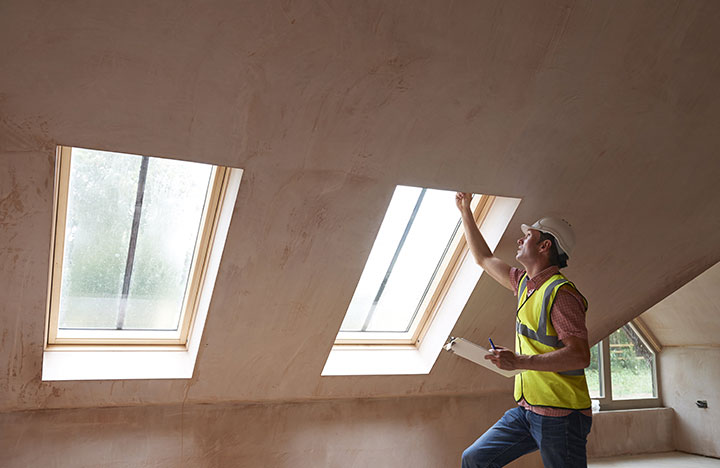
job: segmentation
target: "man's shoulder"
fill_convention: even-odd
[[[572,298],[578,302],[583,309],[587,309],[588,305],[587,300],[577,288],[574,283],[569,281],[565,283],[558,289],[556,297],[563,297]]]
[[[525,274],[525,270],[519,269],[515,267],[510,268],[509,276],[512,288],[516,296],[518,291],[520,281]]]

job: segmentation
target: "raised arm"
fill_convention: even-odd
[[[456,204],[461,213],[465,237],[471,252],[475,260],[490,276],[507,289],[512,291],[512,288],[509,275],[511,267],[506,263],[493,255],[479,230],[472,213],[470,205],[473,194],[458,192],[456,196]]]

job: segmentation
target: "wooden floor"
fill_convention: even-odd
[[[588,464],[588,468],[690,468],[720,468],[720,459],[706,457],[677,452],[666,452],[668,453],[602,458],[589,460]]]

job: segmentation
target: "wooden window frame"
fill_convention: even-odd
[[[72,147],[68,146],[57,146],[52,231],[45,334],[45,349],[62,347],[76,350],[83,347],[110,349],[126,349],[128,345],[140,348],[187,349],[189,332],[192,328],[197,310],[200,291],[206,275],[211,250],[217,229],[220,210],[227,190],[230,170],[222,166],[213,166],[210,185],[203,209],[199,231],[190,268],[188,285],[184,295],[178,330],[174,331],[118,330],[82,330],[64,334],[58,330],[60,294],[62,279],[62,273]]]
[[[428,331],[448,291],[469,251],[461,225],[451,241],[448,253],[443,259],[439,269],[442,273],[434,278],[429,288],[430,294],[426,295],[420,307],[421,311],[413,321],[408,332],[363,332],[370,337],[336,338],[334,345],[344,347],[370,346],[375,347],[416,347],[421,343]],[[473,198],[471,207],[476,224],[482,225],[493,204],[495,197],[490,195],[483,195],[477,194]],[[340,332],[337,336],[346,335],[359,335],[361,332]],[[379,334],[388,335],[388,338],[378,338]],[[398,335],[409,335],[398,339]]]

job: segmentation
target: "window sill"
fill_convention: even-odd
[[[665,411],[669,410],[672,411],[672,408],[665,407],[661,406],[652,406],[654,407],[637,408],[615,409],[602,409],[599,411],[593,413],[594,416],[600,414],[625,413],[636,412],[659,411]]]
[[[189,350],[183,346],[176,350],[168,350],[166,346],[161,350],[136,350],[131,345],[124,350],[65,350],[49,349],[44,352],[42,377],[42,381],[79,380],[111,380],[134,379],[188,379],[192,377],[198,346],[192,346]]]

